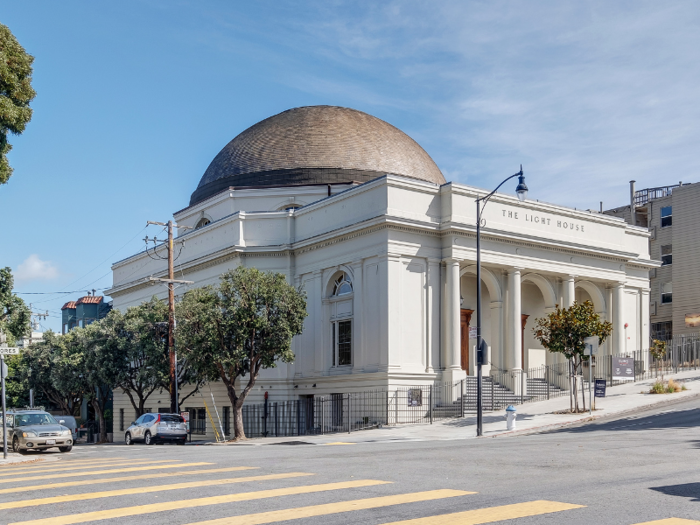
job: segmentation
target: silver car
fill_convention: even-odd
[[[125,435],[125,444],[130,445],[137,441],[143,441],[146,445],[157,444],[169,441],[177,443],[179,445],[184,445],[187,439],[187,430],[185,420],[178,414],[163,413],[165,414],[146,413],[140,417],[127,428]]]
[[[73,445],[73,437],[70,429],[62,425],[51,415],[44,411],[38,410],[19,410],[15,411],[8,411],[6,415],[8,444],[11,444],[13,452],[22,453],[33,450],[44,450],[49,448],[58,447],[61,452],[69,452]]]

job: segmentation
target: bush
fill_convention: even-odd
[[[649,391],[650,394],[656,394],[675,393],[687,390],[686,386],[678,383],[673,380],[674,379],[669,379],[668,383],[664,384],[664,382],[660,381],[656,381],[652,386]]]

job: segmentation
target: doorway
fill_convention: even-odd
[[[460,323],[461,345],[461,367],[469,375],[469,329],[471,317],[473,313],[473,310],[467,309],[461,309],[460,314]]]

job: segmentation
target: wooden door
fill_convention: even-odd
[[[473,310],[465,309],[461,309],[460,322],[461,346],[461,368],[468,373],[469,367],[469,331],[470,321]]]

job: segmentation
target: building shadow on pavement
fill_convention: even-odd
[[[676,496],[690,498],[694,502],[700,502],[700,483],[696,482],[694,483],[690,483],[657,487],[650,487],[650,489],[671,496]]]
[[[700,427],[700,409],[689,409],[640,417],[620,419],[606,422],[595,422],[584,424],[579,426],[567,427],[550,431],[547,433],[577,433],[617,431],[652,430],[663,430],[672,428],[681,429],[687,428]]]

